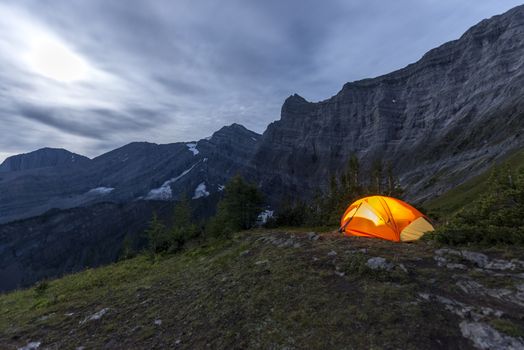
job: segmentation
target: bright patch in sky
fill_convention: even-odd
[[[59,41],[48,38],[37,38],[34,42],[26,57],[29,65],[33,71],[45,77],[61,82],[68,83],[82,80],[86,78],[88,70],[88,65],[80,56]]]

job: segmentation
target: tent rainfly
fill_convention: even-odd
[[[382,196],[371,196],[357,200],[348,207],[341,219],[341,226],[339,231],[349,236],[359,236],[379,238],[397,242],[418,240],[426,232],[435,230],[434,229],[427,217],[410,205],[400,200],[394,198]]]

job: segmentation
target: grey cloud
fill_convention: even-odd
[[[336,0],[325,2],[313,0],[290,1],[274,0],[207,0],[149,1],[57,0],[50,2],[35,0],[22,0],[11,5],[21,9],[62,38],[97,68],[117,78],[114,86],[102,85],[70,86],[70,92],[78,96],[80,106],[61,105],[54,96],[43,95],[36,102],[32,96],[47,89],[16,70],[0,71],[0,101],[5,103],[0,112],[0,123],[5,120],[6,133],[19,136],[13,148],[13,137],[7,141],[0,139],[0,154],[26,150],[37,146],[33,140],[46,141],[45,133],[53,132],[74,151],[92,156],[131,141],[140,140],[163,143],[206,137],[223,125],[238,122],[261,133],[269,123],[279,118],[281,102],[289,95],[296,92],[311,100],[322,100],[336,93],[345,82],[386,73],[404,66],[420,58],[424,52],[448,40],[456,39],[464,30],[484,18],[503,12],[520,3],[516,1],[467,0],[460,2],[454,0],[436,1],[431,0],[367,1]],[[84,100],[99,100],[104,107],[81,106]],[[11,58],[0,55],[0,64]],[[25,130],[16,130],[17,123]],[[17,112],[21,118],[12,118]]]

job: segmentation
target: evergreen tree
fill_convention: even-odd
[[[372,181],[370,189],[371,193],[377,195],[382,193],[383,170],[382,160],[377,159],[373,162],[371,170],[371,181]]]
[[[524,244],[524,168],[519,172],[515,180],[510,169],[506,166],[501,169],[495,169],[490,176],[487,189],[481,197],[459,212],[444,225],[438,228],[434,236],[438,240],[450,244],[458,244],[477,243],[491,245],[499,243],[508,244]]]
[[[150,254],[155,254],[166,250],[169,246],[169,242],[165,225],[160,222],[156,213],[153,213],[153,217],[149,224],[149,227],[146,229],[145,234],[148,241],[148,250]]]
[[[198,227],[193,223],[192,219],[190,202],[187,195],[184,195],[176,204],[174,208],[173,219],[173,225],[169,232],[169,251],[172,252],[178,250],[189,240],[193,238],[198,234]]]
[[[256,186],[245,182],[241,176],[237,175],[227,184],[224,190],[224,196],[217,206],[217,212],[214,218],[212,218],[208,226],[209,231],[214,235],[219,235],[228,234],[233,232],[252,228],[255,224],[258,216],[262,209],[263,200],[262,196]]]

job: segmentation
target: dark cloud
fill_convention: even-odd
[[[164,0],[149,1],[57,0],[50,2],[35,0],[23,0],[0,6],[0,64],[4,69],[0,70],[0,124],[6,136],[0,139],[0,157],[45,146],[61,146],[90,157],[136,139],[164,143],[205,137],[223,125],[238,122],[261,133],[269,122],[279,118],[281,104],[288,95],[296,92],[311,100],[322,100],[336,93],[345,82],[378,75],[400,68],[418,59],[428,50],[446,41],[458,38],[467,28],[481,20],[518,5],[517,1],[466,0],[459,2],[453,0],[439,1],[430,0],[368,1],[335,0],[331,1],[233,0],[222,1]],[[53,34],[85,59],[94,72],[87,81],[65,84],[49,81],[26,69],[24,65],[25,45],[43,32]]]

